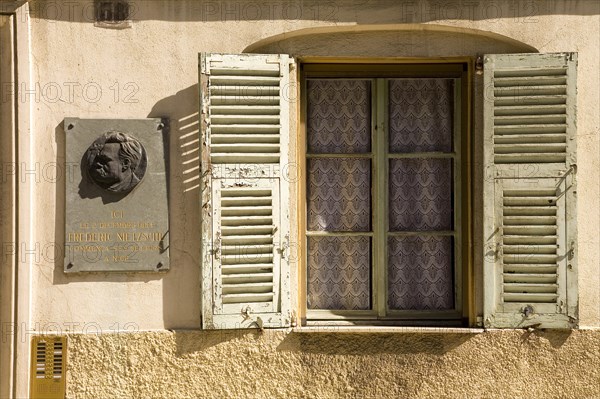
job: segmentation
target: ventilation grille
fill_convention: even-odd
[[[279,63],[265,64],[258,67],[239,69],[212,67],[210,71],[209,84],[210,99],[209,110],[211,163],[278,163],[280,159],[280,67]]]
[[[64,377],[65,367],[66,345],[66,339],[62,337],[35,337],[32,343],[33,347],[32,354],[33,359],[31,364],[33,369],[31,375],[31,397],[35,399],[43,399],[64,398],[65,394],[65,381]]]
[[[495,70],[494,75],[494,162],[498,164],[548,163],[565,163],[567,150],[567,73],[565,68],[539,68],[537,69],[517,69]]]
[[[542,189],[528,190],[521,189],[517,190],[504,190],[503,201],[503,302],[534,303],[556,303],[558,296],[558,247],[557,194],[556,189]]]
[[[126,0],[112,0],[106,1],[96,0],[95,4],[96,22],[106,23],[110,24],[123,22],[129,20],[130,16],[130,6]]]
[[[274,226],[272,189],[263,189],[234,188],[221,190],[221,229],[222,299],[224,304],[271,302],[274,297],[274,244],[273,240]]]

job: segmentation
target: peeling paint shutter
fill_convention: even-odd
[[[484,79],[485,90],[484,107],[485,160],[484,215],[484,278],[485,282],[484,315],[486,327],[517,328],[536,326],[543,328],[571,328],[577,325],[576,222],[576,53],[555,54],[513,54],[485,56]]]
[[[289,241],[289,183],[285,175],[288,166],[289,120],[289,78],[290,58],[285,55],[254,55],[200,54],[202,155],[202,209],[203,327],[220,329],[243,328],[290,327],[290,277],[288,253]]]

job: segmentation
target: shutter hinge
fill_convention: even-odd
[[[569,252],[568,250],[567,256],[568,260],[572,260],[574,258],[575,254],[575,250],[576,244],[575,240],[571,240],[569,246]],[[572,269],[572,265],[570,264],[568,265],[569,269]]]
[[[280,248],[277,249],[277,250],[280,254],[282,258],[282,259],[286,259],[287,254],[286,253],[289,248],[290,244],[290,239],[289,234],[286,234],[285,239]]]
[[[564,302],[562,300],[557,303],[557,313],[563,313],[564,309]]]
[[[211,251],[211,253],[217,260],[220,259],[221,249],[221,237],[220,232],[217,232],[216,235],[215,239],[213,243],[213,248]]]
[[[250,306],[249,305],[244,308],[241,309],[241,313],[244,318],[244,321],[252,320],[251,324],[256,324],[256,325],[262,332],[264,329],[264,324],[261,317],[256,317],[256,320],[254,320],[253,321],[251,316],[252,310]]]

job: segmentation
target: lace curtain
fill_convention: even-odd
[[[307,128],[307,145],[309,154],[348,154],[347,158],[329,157],[309,158],[307,164],[307,230],[330,232],[332,237],[308,237],[307,298],[309,309],[351,310],[371,310],[371,238],[366,236],[335,236],[335,232],[371,232],[372,170],[371,160],[355,155],[371,152],[371,81],[356,79],[317,79],[308,81]],[[388,237],[388,308],[400,310],[452,309],[453,305],[453,238],[423,234],[409,237]],[[451,159],[419,157],[389,159],[388,192],[389,230],[421,232],[453,230],[453,172]],[[453,83],[451,79],[391,79],[389,83],[389,153],[452,152],[453,100]]]

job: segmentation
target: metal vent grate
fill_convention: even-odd
[[[503,69],[494,71],[493,83],[494,87],[494,163],[499,164],[552,163],[565,163],[567,154],[567,67],[558,68]]]
[[[556,303],[558,296],[558,244],[557,189],[520,189],[504,190],[503,197],[503,246],[503,302],[534,303]]]
[[[222,298],[224,304],[272,302],[274,295],[273,272],[274,248],[273,235],[274,231],[273,210],[273,194],[271,189],[243,188],[222,189],[221,196],[221,206]]]
[[[31,393],[32,399],[64,399],[66,386],[65,379],[66,337],[57,337],[39,336],[32,339],[32,352]]]
[[[95,6],[96,22],[107,23],[120,23],[129,20],[130,16],[130,6],[128,2],[123,0],[102,1],[96,0]]]
[[[281,83],[280,62],[262,63],[250,68],[219,67],[219,62],[211,62],[209,81],[210,102],[208,108],[209,112],[211,163],[278,163],[280,159],[280,103]]]

